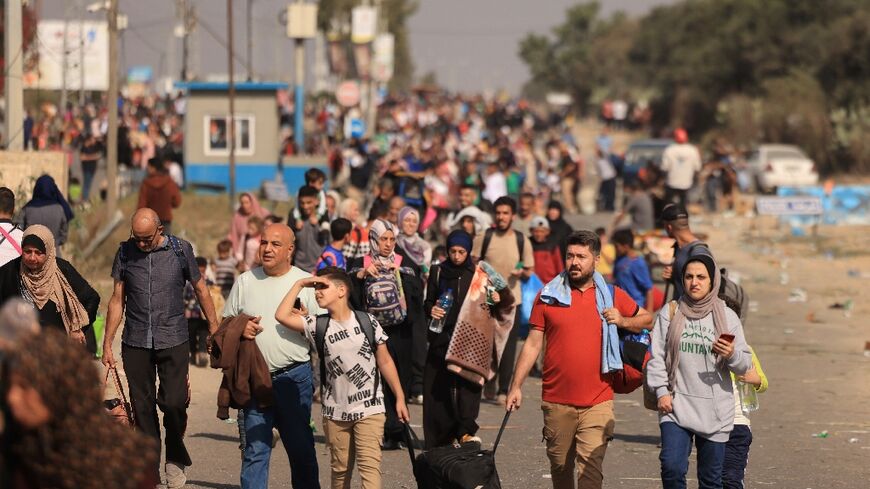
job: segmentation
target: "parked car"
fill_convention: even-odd
[[[793,145],[763,144],[747,156],[747,167],[757,191],[763,193],[775,193],[777,188],[783,186],[809,186],[818,184],[819,178],[815,163],[799,148]]]
[[[622,176],[624,181],[629,181],[637,178],[639,171],[652,161],[655,168],[660,168],[662,163],[662,156],[665,150],[673,141],[669,139],[641,139],[631,143],[625,153],[622,169]]]

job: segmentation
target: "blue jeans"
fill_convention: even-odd
[[[685,429],[673,422],[662,422],[660,426],[662,445],[660,456],[662,485],[664,489],[686,489],[686,476],[688,469],[693,437],[697,451],[697,475],[699,482],[699,489],[722,489],[722,470],[726,444],[722,442],[712,442]]]
[[[314,436],[310,426],[313,389],[312,374],[310,363],[306,362],[293,369],[272,377],[274,404],[271,408],[258,408],[255,401],[244,410],[244,423],[246,438],[246,444],[241,472],[241,489],[264,489],[268,488],[272,435],[272,427],[278,429],[291,466],[291,481],[293,489],[319,489],[318,467],[314,445]]]
[[[82,184],[82,201],[88,201],[90,196],[90,192],[97,169],[98,160],[91,161],[81,161],[83,179]]]
[[[711,176],[705,181],[706,206],[708,211],[712,212],[716,212],[718,208],[718,193],[722,188],[722,176]]]
[[[728,441],[726,445],[722,475],[723,481],[723,488],[728,489],[744,489],[744,475],[748,460],[749,449],[753,439],[750,427],[746,425],[735,424]]]

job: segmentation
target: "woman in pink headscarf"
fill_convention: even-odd
[[[256,216],[264,219],[270,215],[269,211],[261,207],[256,197],[250,193],[242,193],[239,198],[239,205],[232,218],[231,227],[228,238],[232,243],[232,249],[233,255],[240,263],[244,257],[245,238],[247,233],[249,218]]]

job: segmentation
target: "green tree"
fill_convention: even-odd
[[[520,42],[519,55],[528,66],[532,75],[531,82],[542,88],[553,90],[566,91],[572,95],[577,105],[583,109],[593,89],[593,84],[590,78],[589,45],[593,25],[600,9],[597,1],[571,7],[566,12],[566,21],[553,29],[553,40],[544,36],[529,34]]]
[[[613,96],[622,96],[636,87],[634,74],[628,62],[628,55],[631,49],[637,22],[622,13],[617,13],[608,19],[599,19],[600,5],[596,2],[575,5],[567,10],[565,22],[555,27],[550,37],[531,33],[521,40],[518,53],[520,57],[528,66],[532,76],[524,88],[526,95],[539,97],[549,91],[563,91],[572,95],[577,106],[582,110],[586,108],[593,93],[603,89]]]
[[[618,14],[606,20],[599,19],[597,3],[574,6],[566,12],[565,21],[553,29],[551,36],[530,34],[519,44],[519,54],[532,74],[525,91],[541,94],[551,90],[569,91],[582,108],[589,100],[590,93],[616,95],[640,90],[653,95],[654,132],[680,124],[698,138],[712,129],[746,144],[762,142],[796,142],[829,170],[840,171],[850,168],[870,168],[870,113],[870,2],[863,0],[688,0],[655,8],[637,20]]]

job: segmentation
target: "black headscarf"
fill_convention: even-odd
[[[550,201],[547,209],[557,209],[559,212],[559,218],[554,220],[550,219],[548,214],[547,217],[551,231],[550,236],[559,247],[564,257],[567,244],[567,239],[573,231],[573,229],[564,219],[564,213],[562,204],[557,201]]]
[[[472,236],[463,230],[454,230],[448,235],[446,243],[448,254],[451,247],[460,246],[465,249],[468,253],[465,261],[459,265],[455,265],[449,257],[440,265],[439,288],[445,280],[455,280],[465,273],[474,271],[474,265],[471,256],[471,252],[473,241]]]
[[[63,209],[68,220],[73,219],[74,214],[69,204],[56,184],[53,178],[46,174],[39,177],[35,182],[32,199],[24,207],[41,207],[50,205],[59,204]]]

